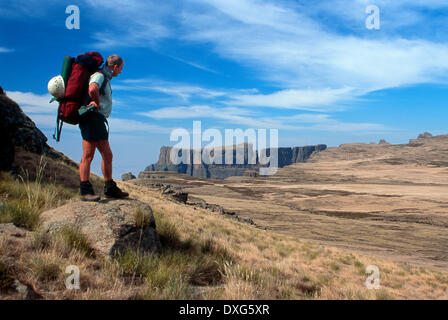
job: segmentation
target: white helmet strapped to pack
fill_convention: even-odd
[[[65,85],[63,77],[59,75],[54,77],[48,82],[48,90],[50,94],[56,98],[63,98],[65,95]]]

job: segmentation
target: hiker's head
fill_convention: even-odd
[[[114,54],[109,56],[106,61],[106,64],[111,71],[112,71],[112,75],[113,77],[117,77],[121,72],[123,68],[124,63],[123,59],[119,56]]]

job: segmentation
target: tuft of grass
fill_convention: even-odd
[[[59,265],[53,262],[48,261],[45,259],[38,257],[40,258],[35,258],[32,263],[32,269],[34,273],[38,280],[43,281],[52,281],[57,280],[59,276],[61,273],[61,269]]]
[[[330,269],[335,272],[338,272],[340,270],[340,266],[339,264],[335,262],[331,262],[330,265]]]
[[[7,265],[1,261],[0,262],[0,291],[8,290],[13,284],[14,280],[15,279],[11,276],[10,271]]]
[[[199,241],[199,245],[201,253],[215,257],[217,260],[222,261],[233,261],[233,258],[231,254],[223,247],[217,244],[216,241],[209,237],[207,238]]]
[[[33,239],[30,245],[30,248],[34,250],[43,250],[49,248],[51,244],[52,240],[52,238],[50,234],[46,232],[40,231],[42,232],[35,232],[33,235]]]
[[[319,250],[312,250],[317,248],[313,245],[309,243],[306,243],[302,245],[303,256],[309,260],[313,260],[319,256],[320,254]]]
[[[319,285],[314,281],[310,278],[306,276],[302,276],[296,285],[296,288],[304,294],[305,296],[315,298],[319,296],[320,294],[321,289]]]
[[[353,263],[353,264],[356,269],[358,274],[362,276],[365,275],[366,268],[364,264],[359,261],[360,260],[355,259]]]
[[[7,202],[7,203],[0,207],[0,223],[13,223],[15,226],[27,229],[28,230],[34,230],[38,226],[39,222],[39,218],[40,214],[38,209],[35,207],[30,207],[29,204],[24,201],[18,200],[11,200]]]
[[[191,299],[193,294],[189,285],[188,266],[191,262],[186,255],[176,252],[158,254],[156,253],[144,253],[138,250],[130,249],[115,259],[118,263],[121,276],[131,278],[131,283],[135,280],[144,281],[147,288],[140,298],[145,299]]]
[[[207,261],[206,260],[202,263],[198,263],[194,265],[194,268],[190,275],[189,279],[189,283],[196,286],[205,286],[216,285],[222,283],[222,275],[219,271],[219,263],[215,261]]]
[[[203,238],[192,236],[186,239],[181,238],[180,233],[175,224],[171,223],[163,213],[157,212],[153,215],[156,220],[157,230],[162,243],[162,248],[159,252],[151,253],[146,253],[134,248],[130,248],[116,257],[114,261],[118,267],[118,274],[132,282],[137,281],[146,283],[147,289],[138,297],[144,299],[190,299],[197,298],[196,287],[202,287],[215,285],[223,283],[223,277],[220,269],[226,258],[230,261],[233,259],[226,249],[217,244],[211,237]]]
[[[67,247],[73,250],[76,250],[84,254],[88,257],[94,257],[94,251],[91,247],[87,238],[76,226],[70,225],[65,225],[58,232]]]
[[[229,280],[242,280],[247,282],[251,282],[262,287],[265,283],[265,279],[262,273],[255,271],[251,269],[246,266],[235,263],[231,261],[225,261],[222,266],[219,270],[223,277]]]
[[[186,249],[189,247],[189,243],[185,243],[180,240],[180,234],[174,223],[168,221],[163,213],[159,212],[153,214],[156,221],[157,230],[161,243],[163,247],[167,247],[173,249],[179,249],[183,248]]]
[[[141,207],[139,207],[134,210],[133,215],[135,217],[136,225],[137,228],[142,229],[149,226],[150,224],[150,217],[148,213]]]
[[[149,278],[147,281],[148,288],[142,298],[146,300],[190,300],[195,298],[194,293],[191,287],[190,287],[182,274],[177,273],[173,274],[169,277],[162,276]]]
[[[349,254],[351,255],[347,255],[339,258],[337,259],[344,264],[348,265],[352,265],[356,259],[353,255]]]
[[[392,295],[388,293],[385,289],[379,289],[379,290],[375,292],[376,301],[377,300],[392,300],[394,299]]]
[[[152,267],[152,261],[151,256],[138,250],[129,249],[122,254],[118,255],[116,259],[119,266],[121,275],[127,277],[142,277],[150,271]]]
[[[45,163],[42,163],[41,157],[41,163],[37,169],[36,177],[34,181],[30,180],[27,172],[15,179],[10,173],[0,172],[0,197],[1,201],[0,210],[0,223],[12,223],[17,226],[31,231],[36,229],[39,223],[39,219],[40,213],[47,209],[53,208],[58,206],[62,203],[74,196],[74,192],[60,185],[42,182],[43,171],[45,168]]]
[[[317,278],[318,283],[319,283],[325,286],[329,286],[333,281],[335,279],[331,276],[326,274],[321,274],[323,275],[318,275]]]

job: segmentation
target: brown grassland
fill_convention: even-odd
[[[76,191],[38,177],[32,181],[2,174],[0,182],[1,223],[11,222],[29,230],[25,239],[0,237],[0,291],[8,287],[14,277],[31,286],[46,299],[448,299],[448,273],[445,267],[446,229],[444,192],[445,168],[422,167],[412,163],[395,165],[381,162],[363,164],[363,159],[344,159],[338,162],[322,160],[294,165],[280,170],[278,175],[267,179],[232,178],[221,181],[204,181],[196,179],[173,177],[171,183],[177,181],[195,196],[236,211],[239,215],[252,218],[257,224],[270,227],[265,231],[233,220],[214,212],[171,200],[156,188],[144,187],[132,182],[120,182],[119,186],[131,193],[131,197],[151,205],[162,244],[162,251],[150,254],[132,250],[114,259],[97,257],[90,249],[88,235],[80,234],[74,226],[50,237],[39,230],[39,213],[68,201],[77,201]],[[79,266],[81,290],[68,290],[65,286],[65,268],[70,265]],[[366,289],[366,268],[374,264],[380,269],[380,289]],[[5,300],[15,298],[7,293],[0,293]],[[427,214],[433,223],[421,223]]]

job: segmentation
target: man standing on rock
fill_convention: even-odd
[[[117,77],[122,71],[124,63],[123,59],[117,55],[110,55],[101,71],[93,74],[90,78],[88,91],[91,101],[86,109],[93,107],[91,111],[85,112],[80,118],[79,125],[83,141],[83,154],[79,169],[81,183],[80,186],[81,200],[88,201],[97,201],[101,198],[94,193],[93,187],[89,180],[91,163],[94,157],[95,150],[98,148],[102,158],[102,171],[105,182],[104,193],[106,197],[113,198],[124,198],[129,196],[129,194],[120,190],[112,178],[112,161],[113,155],[108,141],[109,135],[107,121],[112,109],[112,92],[110,82],[113,77]]]

